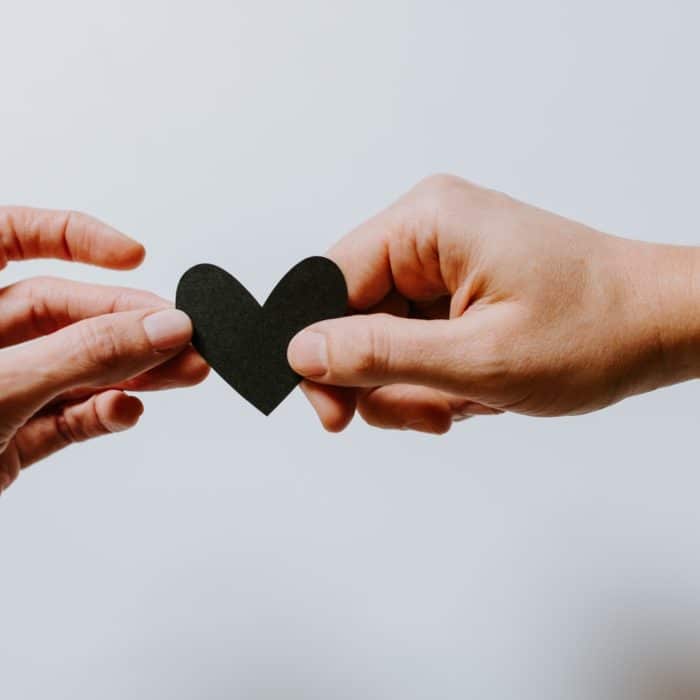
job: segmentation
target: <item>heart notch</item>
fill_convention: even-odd
[[[176,294],[176,307],[188,314],[194,324],[193,345],[216,372],[235,390],[264,414],[269,415],[299,383],[301,378],[290,366],[287,360],[287,346],[296,333],[315,322],[343,316],[347,312],[348,298],[347,285],[341,270],[333,261],[320,255],[300,261],[280,280],[262,306],[235,277],[213,264],[198,264],[186,271],[179,281]]]

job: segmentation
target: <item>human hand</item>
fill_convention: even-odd
[[[538,416],[577,414],[598,409],[631,395],[698,375],[700,299],[693,287],[698,257],[696,249],[648,244],[607,235],[452,176],[434,176],[421,183],[392,206],[342,239],[328,254],[342,268],[348,284],[350,305],[357,315],[318,323],[294,336],[288,349],[289,363],[307,379],[301,385],[327,430],[344,429],[356,409],[369,424],[386,428],[407,428],[436,433],[445,432],[456,418],[513,411]]]
[[[209,367],[189,345],[192,329],[188,317],[157,296],[145,291],[80,283],[56,278],[43,277],[19,281],[0,290],[0,348],[8,348],[0,351],[0,492],[14,481],[20,469],[76,441],[127,429],[136,423],[144,408],[138,398],[125,394],[125,390],[150,390],[192,385],[205,379]],[[108,226],[83,214],[13,207],[0,207],[0,270],[10,261],[48,257],[126,270],[140,265],[145,251],[140,244]]]

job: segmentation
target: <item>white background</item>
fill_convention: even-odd
[[[146,396],[146,414],[133,432],[75,447],[28,471],[0,500],[0,695],[8,700],[162,698],[346,699],[483,698],[549,700],[662,699],[674,692],[700,693],[695,669],[700,648],[700,474],[698,470],[699,387],[690,384],[653,393],[588,417],[540,420],[508,416],[470,420],[442,438],[375,431],[357,421],[342,436],[325,435],[298,390],[267,420],[215,376],[194,390]],[[228,268],[263,299],[284,271],[304,256],[323,252],[333,241],[429,173],[448,170],[611,232],[643,239],[700,243],[697,221],[699,142],[697,7],[694,2],[511,1],[453,2],[197,2],[0,0],[0,202],[87,210],[144,241],[150,254],[140,270],[122,274],[52,262],[16,264],[2,272],[2,283],[41,273],[148,288],[172,298],[179,275],[192,264],[207,260]]]

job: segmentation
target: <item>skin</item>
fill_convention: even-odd
[[[328,253],[346,275],[353,316],[314,324],[294,337],[287,351],[290,364],[306,378],[302,387],[327,430],[342,431],[357,411],[372,426],[444,433],[459,418],[510,411],[536,416],[574,415],[596,410],[630,396],[700,375],[700,274],[697,249],[645,243],[611,236],[455,177],[440,174],[423,181],[394,204],[340,240]]]
[[[353,316],[315,324],[294,337],[288,349],[289,362],[305,378],[303,389],[328,431],[343,430],[357,411],[371,425],[444,434],[456,419],[513,411],[541,417],[594,411],[628,396],[699,376],[700,334],[699,250],[644,243],[610,236],[449,175],[429,177],[387,209],[342,239],[329,253],[346,276]],[[190,386],[205,379],[209,367],[190,346],[191,323],[167,301],[147,292],[44,277],[14,283],[0,291],[0,491],[13,482],[22,468],[74,442],[127,429],[136,424],[143,410],[140,400],[126,392]],[[0,270],[11,261],[47,257],[126,270],[138,266],[144,257],[144,247],[108,226],[83,214],[0,206]]]
[[[141,400],[125,392],[190,386],[202,381],[209,371],[205,362],[189,345],[192,329],[188,318],[166,301],[148,292],[41,277],[21,281],[0,289],[0,403],[0,492],[12,483],[23,468],[72,443],[128,429],[137,423],[143,411]],[[54,258],[124,271],[139,266],[146,252],[140,244],[103,223],[80,213],[0,206],[0,270],[11,262],[34,258]]]

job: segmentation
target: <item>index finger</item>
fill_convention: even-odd
[[[7,206],[0,208],[0,270],[10,261],[23,260],[35,258],[51,258],[86,263],[113,269],[132,269],[141,263],[145,255],[145,249],[141,244],[97,219],[78,212]]]
[[[328,252],[328,257],[334,261],[343,272],[348,289],[349,306],[356,311],[364,311],[380,302],[392,289],[393,283],[389,254],[389,236],[394,224],[394,215],[392,209],[388,209],[373,217],[340,239]]]
[[[347,235],[331,248],[328,255],[338,264],[345,276],[348,288],[350,307],[358,311],[366,311],[381,302],[394,287],[402,296],[413,301],[432,302],[449,293],[440,262],[438,234],[442,192],[445,188],[445,178],[452,184],[454,178],[433,176],[422,181],[385,210],[372,218]]]

